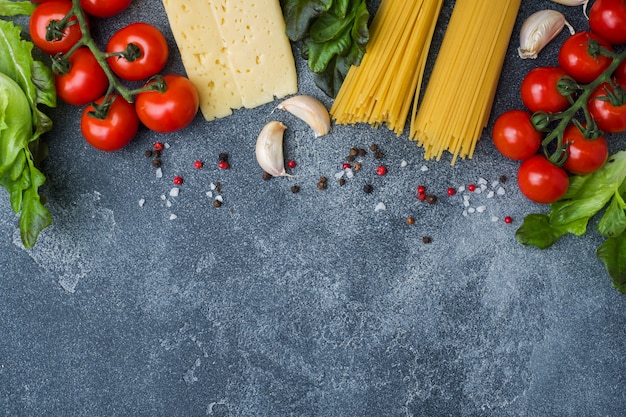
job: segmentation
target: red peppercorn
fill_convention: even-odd
[[[180,176],[175,176],[173,180],[173,183],[176,185],[182,185],[183,183],[183,178]]]
[[[476,185],[474,184],[469,184],[467,187],[467,188],[470,192],[474,192],[476,189]]]
[[[447,191],[447,194],[451,196],[455,195],[456,191],[453,187],[449,187]]]
[[[289,160],[287,163],[288,168],[293,169],[295,168],[297,164],[295,160]]]
[[[386,175],[387,173],[387,169],[385,166],[381,165],[377,167],[376,171],[377,175],[382,176]]]
[[[420,200],[425,200],[426,198],[426,193],[424,192],[420,192],[422,193],[418,193],[417,198]]]
[[[155,142],[153,145],[153,149],[158,151],[162,151],[164,149],[164,145],[160,142]]]
[[[342,166],[342,170],[350,169],[352,168],[351,164],[347,163],[343,163]]]
[[[513,222],[513,218],[511,216],[507,216],[504,218],[504,222],[508,224],[511,224]]]
[[[203,166],[203,162],[199,160],[196,160],[194,163],[194,167],[197,169],[201,169]]]
[[[424,194],[426,191],[426,187],[422,185],[421,185],[417,187],[417,190],[418,194]]]
[[[226,160],[222,160],[218,162],[218,168],[225,170],[229,169],[230,168],[230,164]]]

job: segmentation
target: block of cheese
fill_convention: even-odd
[[[231,115],[233,110],[244,107],[252,108],[298,92],[295,64],[290,42],[285,33],[285,24],[279,0],[162,0],[166,13],[188,77],[198,89],[200,97],[200,107],[206,121]]]

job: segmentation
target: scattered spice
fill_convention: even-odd
[[[407,224],[412,225],[415,223],[415,218],[411,216],[410,215],[407,219]]]
[[[504,218],[504,222],[508,224],[511,224],[513,222],[513,218],[511,216],[507,216]]]
[[[320,190],[326,190],[327,188],[327,183],[324,181],[319,181],[317,184],[317,188]]]
[[[153,153],[152,154],[152,150],[149,149],[145,151],[144,155],[148,158],[152,157]]]
[[[370,184],[365,184],[363,187],[363,191],[368,194],[372,193],[374,189],[372,185]]]
[[[157,159],[153,159],[151,163],[155,168],[159,168],[161,165],[161,160]]]
[[[343,162],[342,167],[343,170],[350,169],[352,168],[352,165],[349,163],[344,163]]]
[[[423,236],[422,238],[422,242],[425,244],[430,244],[432,242],[432,238],[429,236]]]
[[[199,160],[196,160],[194,163],[194,168],[199,169],[203,168],[203,162]]]
[[[499,182],[501,183],[505,183],[507,181],[507,177],[505,175],[501,175],[499,178]]]
[[[228,161],[226,160],[220,160],[218,163],[218,168],[223,169],[221,170],[226,170],[230,168],[230,165]]]
[[[352,155],[349,155],[345,157],[346,161],[349,162],[354,162],[356,158],[356,157]]]
[[[361,148],[359,148],[358,151],[358,156],[362,156],[361,157],[365,156],[367,152],[366,151],[365,149]]]
[[[222,206],[222,202],[218,199],[214,199],[216,200],[213,200],[213,206],[217,208],[221,207]]]
[[[173,180],[173,183],[176,185],[182,185],[183,183],[183,178],[180,176],[175,176]]]
[[[215,185],[215,190],[219,193],[221,193],[222,189],[221,188],[221,184],[220,182],[216,182]]]
[[[374,152],[378,150],[378,148],[377,144],[371,144],[370,146],[370,150]]]
[[[323,176],[320,176],[319,181],[319,182],[326,183],[327,181],[327,177]]]
[[[159,142],[154,142],[153,145],[153,149],[157,151],[161,151],[165,148],[164,147],[163,143]]]
[[[353,147],[351,148],[350,149],[350,156],[354,157],[358,155],[359,153],[359,149],[355,148],[357,147]]]
[[[426,191],[426,187],[423,185],[419,185],[417,188],[417,193],[420,194],[424,194]]]
[[[228,161],[229,157],[230,156],[226,153],[220,153],[218,157],[219,161]]]
[[[477,191],[476,190],[476,185],[474,184],[470,184],[467,186],[467,190],[471,192]]]
[[[384,153],[383,152],[379,150],[374,153],[374,157],[377,159],[382,159],[384,157]]]
[[[456,194],[456,190],[452,187],[449,187],[447,190],[447,194],[450,196],[454,196]]]
[[[265,181],[269,181],[273,176],[267,172],[263,171],[265,172],[262,172],[262,179]]]
[[[297,164],[295,160],[289,160],[287,163],[288,168],[293,169],[297,166]]]
[[[426,199],[426,193],[422,192],[420,192],[419,194],[418,192],[417,198],[422,201]]]
[[[160,158],[161,156],[161,150],[155,150],[152,154],[153,157],[156,158]]]
[[[293,185],[291,188],[291,192],[294,193],[298,193],[300,191],[300,187],[297,185]]]
[[[434,195],[426,195],[425,199],[427,203],[432,204],[436,203],[437,199],[438,198]]]
[[[354,171],[358,171],[362,168],[362,164],[359,162],[355,162],[357,163],[354,163],[353,167]]]
[[[383,165],[381,165],[377,167],[376,171],[377,175],[382,176],[386,175],[387,173],[387,168]]]
[[[340,186],[344,186],[346,182],[347,181],[343,178],[339,178],[338,183]]]

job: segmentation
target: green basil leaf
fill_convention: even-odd
[[[346,27],[340,36],[328,42],[318,43],[307,37],[304,41],[308,50],[308,65],[311,70],[316,73],[325,71],[329,63],[335,55],[341,55],[348,52],[352,44],[350,35],[351,29],[350,27]]]
[[[286,33],[289,39],[293,41],[301,41],[308,34],[310,26],[315,19],[330,9],[333,2],[332,0],[281,0],[280,2],[286,25]]]
[[[626,234],[622,234],[615,237],[609,238],[597,249],[596,254],[599,259],[603,262],[608,273],[612,280],[613,286],[619,291],[626,294]]]
[[[30,1],[22,1],[0,0],[0,16],[12,17],[14,16],[23,15],[30,16],[35,9],[36,5]]]
[[[542,214],[530,214],[525,217],[522,225],[516,230],[516,239],[521,243],[525,245],[534,246],[541,249],[544,249],[552,245],[568,231],[553,227],[550,222],[548,215]]]
[[[608,206],[597,227],[600,234],[607,237],[612,237],[620,235],[626,230],[626,205],[619,193],[616,193]]]

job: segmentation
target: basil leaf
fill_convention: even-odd
[[[332,6],[333,0],[281,0],[280,2],[286,25],[286,33],[289,39],[293,41],[301,41],[308,34],[310,26],[314,20],[328,10]]]
[[[0,16],[13,17],[13,16],[24,15],[28,16],[32,14],[36,6],[35,4],[30,1],[22,1],[0,0]]]
[[[597,249],[596,254],[599,259],[603,262],[615,288],[622,293],[626,294],[626,235],[624,233],[616,237],[609,238]]]
[[[555,227],[550,223],[549,216],[544,214],[530,214],[525,217],[522,225],[516,232],[516,239],[523,244],[538,247],[536,248],[544,249],[552,245],[560,238],[567,233],[567,230]]]
[[[620,194],[616,193],[612,199],[600,221],[598,224],[598,230],[601,235],[608,237],[612,237],[620,235],[626,230],[626,205]]]

